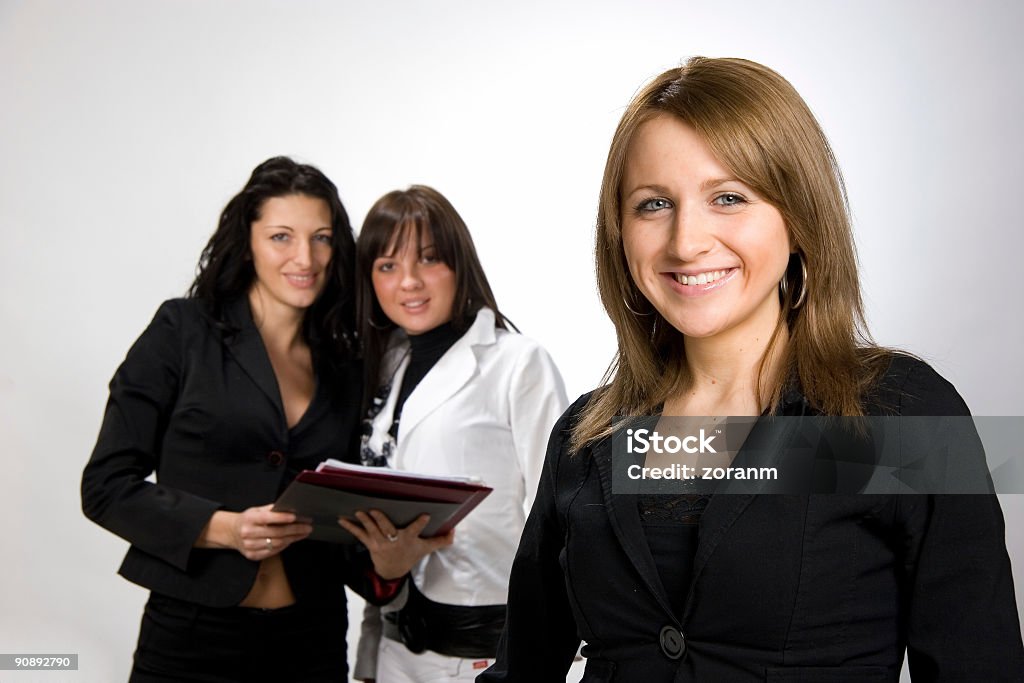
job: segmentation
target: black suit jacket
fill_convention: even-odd
[[[276,379],[262,340],[252,320],[246,298],[229,305],[225,315],[234,332],[221,330],[197,300],[180,299],[164,302],[110,382],[110,394],[98,440],[82,477],[82,504],[86,516],[132,543],[119,571],[125,578],[161,594],[209,606],[236,606],[251,589],[259,566],[234,550],[197,549],[192,546],[216,509],[236,511],[272,502],[301,469],[314,467],[324,458],[353,459],[361,390],[361,371],[355,363],[335,369],[330,376],[318,370],[318,384],[313,401],[298,424],[288,429]],[[367,559],[339,546],[303,540],[283,551],[282,559],[298,600],[314,594],[318,600],[344,601],[343,580],[366,592]],[[156,483],[146,480],[155,471]]]
[[[1024,681],[1024,658],[1001,513],[995,495],[714,495],[702,517],[691,588],[682,614],[675,614],[663,589],[640,522],[635,495],[612,494],[610,440],[569,457],[568,430],[587,399],[578,400],[555,426],[537,498],[525,529],[511,575],[507,622],[496,664],[477,679],[480,683],[562,681],[581,638],[588,661],[584,681],[665,682],[791,681],[822,682],[897,681],[905,649],[914,680]],[[898,356],[873,395],[869,412],[908,415],[964,415],[968,411],[954,388],[922,362]],[[799,415],[807,406],[797,391],[783,411]]]

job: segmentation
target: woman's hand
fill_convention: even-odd
[[[338,518],[339,525],[358,539],[370,552],[376,574],[383,579],[388,580],[400,578],[406,574],[425,556],[443,547],[451,545],[454,539],[454,529],[444,535],[432,538],[420,538],[420,534],[429,522],[429,515],[423,514],[403,529],[397,529],[385,514],[377,510],[372,510],[368,513],[361,511],[355,513],[358,523],[346,518]]]
[[[307,537],[312,531],[312,525],[299,519],[294,513],[272,511],[272,503],[264,506],[249,508],[239,513],[218,510],[213,515],[196,542],[196,547],[211,548],[228,548],[237,550],[247,559],[259,561],[278,554],[291,544]]]

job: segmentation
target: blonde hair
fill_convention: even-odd
[[[874,345],[866,331],[845,187],[832,150],[815,117],[791,84],[774,71],[749,60],[695,57],[655,78],[630,102],[613,136],[602,182],[596,232],[595,260],[601,300],[616,329],[618,349],[600,390],[594,394],[573,429],[573,450],[612,432],[613,416],[648,414],[691,383],[681,334],[671,327],[646,300],[630,276],[622,245],[620,188],[629,147],[640,126],[658,116],[670,115],[692,127],[711,149],[718,160],[781,213],[795,249],[780,297],[783,312],[764,358],[774,354],[782,330],[788,325],[789,341],[782,353],[781,376],[767,377],[763,358],[758,381],[758,393],[772,408],[778,405],[786,379],[794,378],[814,409],[830,415],[861,415],[863,390],[874,380],[889,352]],[[793,305],[805,287],[802,304]]]

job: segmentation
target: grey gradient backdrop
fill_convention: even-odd
[[[0,0],[0,322],[0,430],[3,464],[0,480],[0,652],[78,652],[82,669],[61,680],[104,681],[125,679],[145,592],[114,575],[126,544],[85,520],[79,510],[77,481],[96,436],[110,375],[163,299],[183,294],[219,211],[258,161],[282,153],[317,164],[336,181],[356,226],[382,192],[419,181],[445,192],[469,223],[501,306],[525,332],[541,341],[558,361],[573,397],[595,386],[612,355],[614,337],[596,296],[591,256],[593,219],[604,156],[621,109],[644,80],[692,55],[741,56],[764,62],[788,77],[815,110],[832,141],[848,182],[870,321],[877,341],[919,353],[955,384],[977,415],[1024,415],[1020,259],[1024,240],[1018,194],[1024,180],[1022,54],[1019,46],[1024,4],[1013,2],[607,2],[414,2],[127,0]],[[1019,595],[1024,593],[1024,499],[1003,497]],[[3,680],[56,680],[41,674],[2,674]]]

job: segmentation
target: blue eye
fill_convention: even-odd
[[[280,242],[287,241],[291,236],[287,233],[277,233],[270,236],[271,241]]]
[[[739,206],[748,202],[743,196],[735,193],[725,193],[718,196],[712,201],[719,206],[732,207]]]
[[[653,197],[655,198],[646,199],[642,201],[634,208],[637,213],[651,213],[670,208],[672,207],[671,201],[661,197]]]
[[[313,237],[315,240],[325,244],[331,244],[332,239],[332,235],[328,233],[319,233]]]

